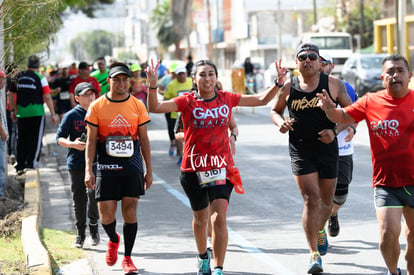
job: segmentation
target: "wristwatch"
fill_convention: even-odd
[[[335,136],[337,136],[339,132],[339,131],[336,126],[333,128],[333,130],[335,134]]]

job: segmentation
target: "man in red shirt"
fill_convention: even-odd
[[[76,106],[77,104],[74,97],[75,96],[74,92],[76,85],[82,82],[87,82],[91,84],[94,88],[96,92],[95,94],[95,98],[98,98],[100,95],[101,89],[99,84],[96,78],[91,76],[90,75],[90,67],[88,63],[86,62],[80,62],[78,66],[78,76],[72,79],[69,89],[71,106],[72,108]]]
[[[405,232],[407,240],[405,256],[407,264],[407,275],[414,275],[414,130],[414,91],[407,87],[412,76],[407,60],[401,55],[389,55],[382,62],[382,71],[381,78],[386,89],[375,93],[368,93],[353,104],[338,110],[325,91],[318,95],[319,99],[318,105],[323,109],[330,120],[339,123],[347,123],[358,122],[364,119],[367,123],[370,137],[372,162],[373,166],[373,182],[376,211],[380,234],[380,249],[390,275],[401,274],[401,270],[397,267],[400,251],[399,236],[401,232],[401,219],[404,214]]]

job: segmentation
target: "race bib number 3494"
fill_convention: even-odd
[[[109,156],[116,157],[130,157],[133,155],[134,151],[134,143],[131,136],[111,136],[106,138],[106,151]]]

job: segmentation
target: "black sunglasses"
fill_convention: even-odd
[[[309,60],[313,61],[317,60],[319,56],[317,54],[313,53],[308,53],[310,54],[301,54],[297,56],[299,57],[297,57],[300,62],[304,62],[308,57],[309,59]]]

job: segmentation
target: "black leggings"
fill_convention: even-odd
[[[174,130],[176,122],[176,118],[171,118],[171,113],[165,113],[165,115],[167,123],[168,133],[170,141],[176,140],[175,139],[175,135]]]

